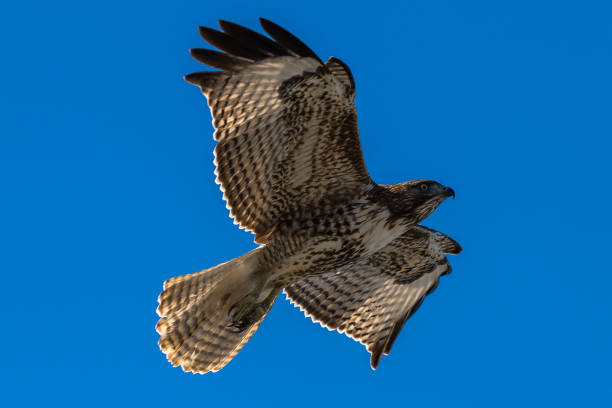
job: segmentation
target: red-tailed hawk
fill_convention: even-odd
[[[445,254],[458,254],[462,249],[452,238],[417,224],[434,211],[443,200],[454,195],[453,190],[431,180],[416,180],[394,185],[378,185],[368,176],[360,146],[354,101],[355,83],[348,66],[334,57],[325,62],[296,37],[274,23],[261,19],[261,25],[270,38],[233,23],[220,21],[221,31],[200,27],[202,38],[223,52],[204,49],[190,50],[195,59],[220,71],[199,72],[186,76],[187,81],[199,86],[208,99],[214,125],[216,174],[232,217],[239,226],[253,232],[259,247],[242,256],[206,270],[166,280],[158,303],[160,347],[172,364],[195,373],[218,371],[230,361],[255,332],[281,290],[313,320],[362,342],[371,353],[371,367],[376,368],[383,353],[387,354],[405,322],[451,268]]]

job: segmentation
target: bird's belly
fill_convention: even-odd
[[[388,211],[382,211],[374,217],[366,217],[367,219],[360,223],[359,234],[364,244],[364,251],[363,256],[368,256],[378,251],[383,248],[396,238],[404,233],[409,228],[401,222],[390,222],[390,215]]]
[[[386,211],[381,211],[374,214],[356,214],[353,225],[343,234],[332,233],[292,235],[267,245],[268,253],[276,258],[270,279],[280,286],[285,286],[296,279],[327,272],[347,265],[364,256],[368,256],[383,248],[406,230],[406,226],[389,222],[390,214]]]

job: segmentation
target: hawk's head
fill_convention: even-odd
[[[431,180],[414,180],[390,186],[384,186],[392,195],[389,207],[393,214],[400,217],[408,219],[412,223],[417,223],[423,220],[429,215],[447,198],[451,196],[454,198],[455,194],[453,189]]]

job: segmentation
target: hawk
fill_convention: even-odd
[[[462,248],[450,237],[418,224],[454,193],[452,189],[432,180],[415,180],[393,185],[376,185],[367,172],[358,136],[354,79],[347,65],[333,56],[325,63],[299,39],[269,20],[259,19],[268,37],[231,22],[219,21],[221,31],[200,26],[201,37],[219,50],[191,49],[193,58],[217,70],[193,73],[184,78],[199,87],[208,100],[214,124],[216,177],[235,223],[254,234],[259,247],[239,257],[208,269],[167,280],[159,297],[157,328],[160,348],[172,364],[194,373],[216,372],[226,365],[254,334],[281,291],[315,321],[363,343],[371,354],[371,367],[375,370],[383,354],[388,354],[403,325],[438,284],[439,277],[452,271],[445,254],[458,254]]]

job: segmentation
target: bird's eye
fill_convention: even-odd
[[[420,188],[422,192],[426,192],[428,190],[429,186],[426,184],[422,184],[421,183]]]

